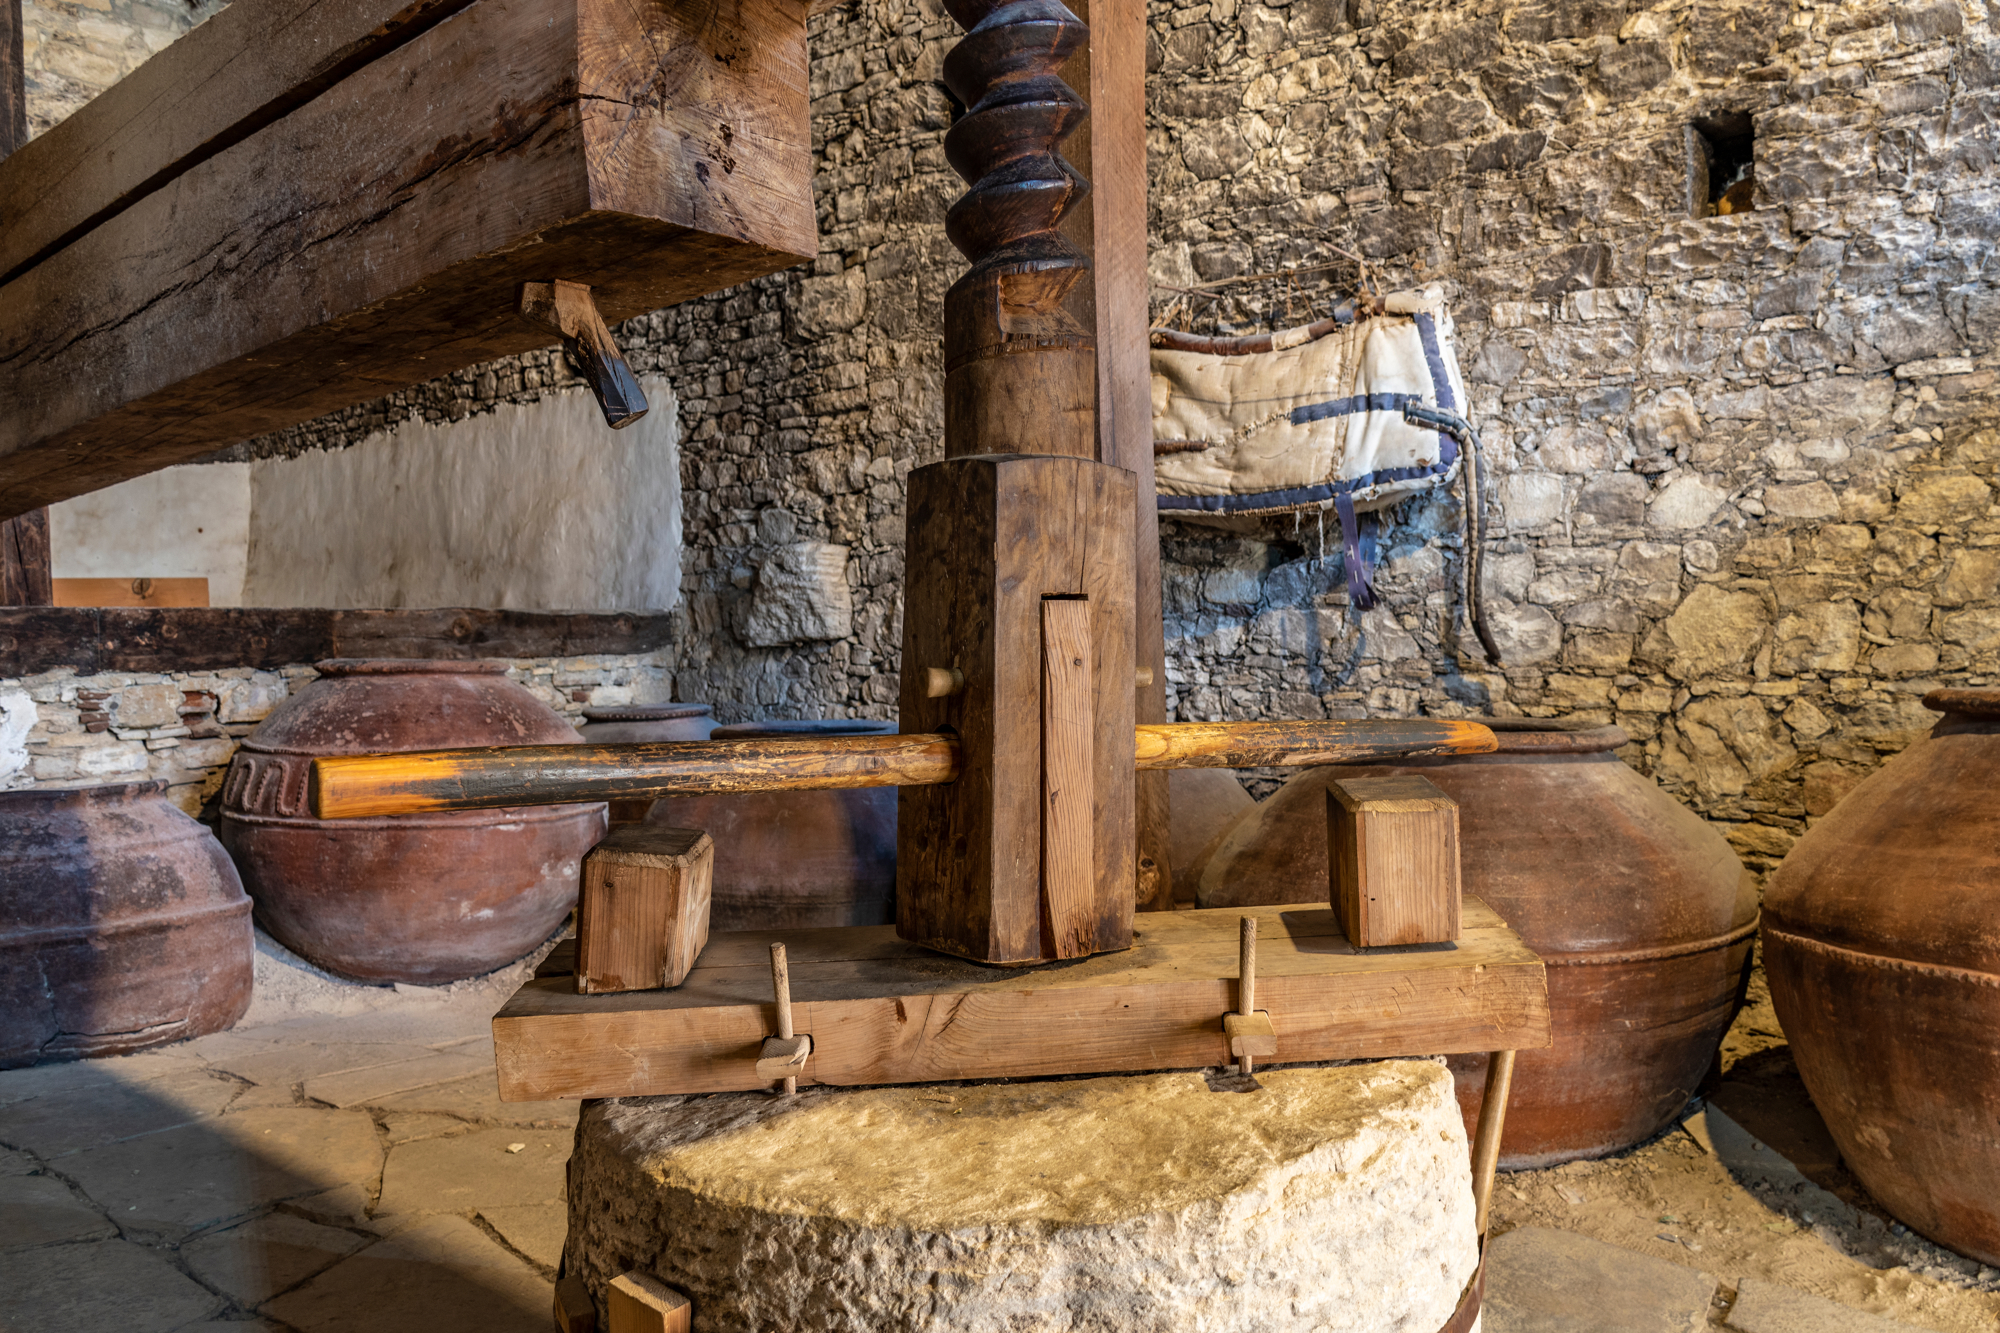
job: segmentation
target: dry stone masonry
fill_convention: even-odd
[[[1386,286],[1444,282],[1458,310],[1462,357],[1495,480],[1488,585],[1507,665],[1493,670],[1453,628],[1457,525],[1450,496],[1408,502],[1380,528],[1382,607],[1356,616],[1314,519],[1164,526],[1170,706],[1180,719],[1509,711],[1615,720],[1636,738],[1627,757],[1727,828],[1740,852],[1766,866],[1872,764],[1928,725],[1916,699],[1930,686],[2000,680],[2000,533],[1991,493],[2000,452],[2000,43],[1992,0],[1667,0],[1154,0],[1149,12],[1150,240],[1155,281],[1175,288],[1359,254]],[[852,0],[814,20],[812,86],[821,255],[814,264],[623,325],[634,370],[668,375],[681,399],[686,514],[682,622],[671,664],[681,697],[714,700],[723,716],[891,714],[897,690],[903,478],[941,448],[941,294],[963,263],[942,235],[943,210],[963,187],[943,162],[941,136],[954,111],[938,72],[957,30],[934,0]],[[570,383],[557,358],[544,353],[477,368],[232,452],[231,456],[336,446],[413,413],[445,420]],[[1354,282],[1350,269],[1299,284],[1247,283],[1224,301],[1183,300],[1175,316],[1217,330],[1317,313],[1316,294]],[[1711,211],[1746,146],[1755,170],[1726,215]]]

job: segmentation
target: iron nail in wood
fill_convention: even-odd
[[[794,1035],[786,945],[773,941],[770,951],[778,1034],[765,1040],[757,1064],[758,1076],[781,1080],[782,1095],[792,1095],[796,1093],[798,1071],[802,1069],[811,1052],[812,1046],[810,1035]]]
[[[1256,965],[1257,919],[1247,915],[1241,918],[1240,931],[1238,1011],[1224,1015],[1224,1029],[1227,1034],[1230,1054],[1237,1059],[1239,1073],[1246,1077],[1253,1073],[1255,1058],[1262,1056],[1274,1056],[1277,1052],[1277,1037],[1268,1012],[1256,1009]]]

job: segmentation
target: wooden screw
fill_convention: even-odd
[[[963,690],[965,683],[964,673],[956,668],[931,667],[926,669],[926,698],[941,698],[955,695]]]

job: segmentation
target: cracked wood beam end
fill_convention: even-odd
[[[592,298],[589,285],[558,280],[522,284],[519,309],[524,320],[560,338],[567,358],[592,391],[610,429],[621,429],[643,417],[648,409],[647,400]]]

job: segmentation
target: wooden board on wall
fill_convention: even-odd
[[[1278,1035],[1278,1063],[1543,1047],[1551,1042],[1544,965],[1489,907],[1468,898],[1462,938],[1453,945],[1361,952],[1348,944],[1331,910],[1267,907],[1148,914],[1139,918],[1133,949],[1049,968],[1005,972],[928,952],[898,939],[892,927],[717,934],[680,989],[581,997],[555,955],[493,1019],[502,1099],[527,1100],[746,1090],[769,1085],[756,1077],[754,1061],[774,1027],[768,944],[786,943],[796,1029],[814,1039],[800,1082],[843,1086],[1217,1066],[1229,1061],[1221,1016],[1235,1005],[1241,915],[1259,918],[1258,1007],[1269,1012]]]
[[[547,344],[550,336],[515,316],[519,283],[557,277],[589,284],[606,319],[623,319],[799,262],[815,254],[803,5],[799,0],[679,0],[639,7],[603,0],[480,0],[342,78],[319,96],[165,181],[0,286],[0,508],[0,518],[104,486],[487,359]],[[13,193],[7,164],[0,164],[0,198]],[[177,45],[155,59],[170,75]]]
[[[131,578],[57,578],[52,580],[53,604],[60,607],[205,607],[209,605],[208,580],[204,577],[135,577]]]

